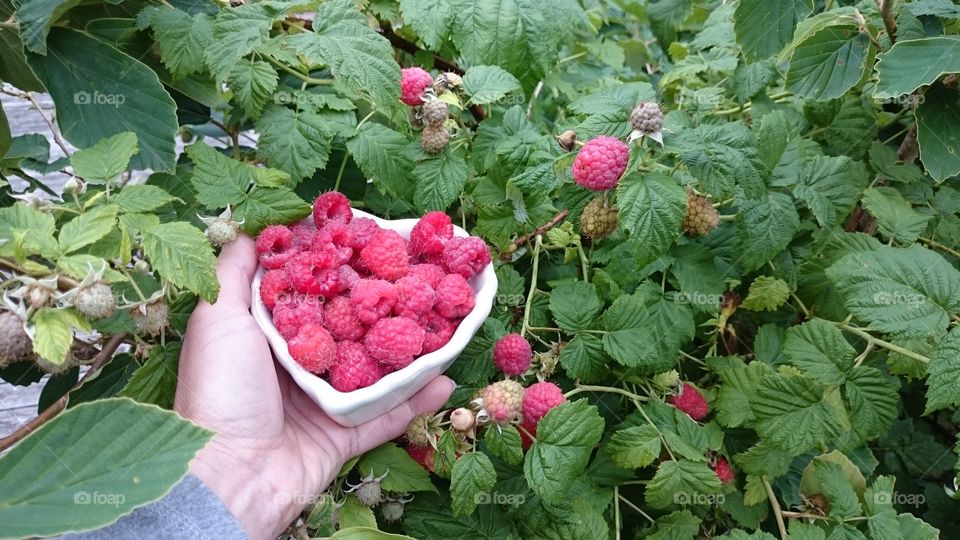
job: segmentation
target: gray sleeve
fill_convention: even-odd
[[[195,476],[189,474],[160,500],[136,509],[110,526],[88,532],[66,535],[62,538],[73,540],[154,539],[247,539],[247,535],[220,499]]]

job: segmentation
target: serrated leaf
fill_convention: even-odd
[[[736,427],[751,422],[754,418],[750,404],[751,397],[756,394],[756,389],[765,375],[771,371],[763,362],[754,362],[745,365],[741,359],[727,359],[715,358],[708,361],[709,367],[718,373],[723,384],[720,389],[716,399],[716,408],[719,421],[724,425],[730,427]]]
[[[860,80],[870,45],[868,37],[854,25],[838,25],[821,29],[799,43],[794,51],[787,74],[786,84],[794,92],[804,97],[821,101],[832,99],[842,96]]]
[[[87,211],[72,219],[63,225],[58,236],[58,240],[61,252],[67,254],[94,243],[116,229],[118,207],[114,205],[101,205]]]
[[[690,505],[704,505],[709,504],[710,498],[701,496],[718,493],[722,486],[717,476],[708,466],[705,462],[695,462],[681,459],[664,461],[658,468],[652,480],[647,484],[646,495],[646,500],[649,505],[655,508],[666,508],[673,504]]]
[[[47,48],[46,39],[52,25],[68,11],[73,7],[80,3],[79,0],[36,0],[14,4],[16,8],[15,16],[19,26],[19,34],[27,50],[43,55],[47,55]]]
[[[127,397],[142,403],[150,403],[166,409],[172,408],[178,379],[178,370],[181,347],[180,342],[169,342],[165,346],[157,345],[151,348],[149,357],[145,363],[134,371],[128,382],[124,386],[118,395],[122,397]]]
[[[792,198],[788,195],[771,191],[767,196],[758,201],[748,201],[742,206],[737,218],[738,245],[737,252],[743,254],[736,259],[735,263],[747,270],[754,270],[761,267],[787,247],[800,225],[800,220]]]
[[[818,318],[815,318],[805,323],[788,329],[782,352],[791,362],[809,376],[824,384],[831,385],[842,384],[853,365],[857,352],[846,340],[836,325]]]
[[[607,370],[601,339],[593,334],[579,333],[560,350],[559,362],[569,377],[583,380],[587,382],[596,380],[603,376]]]
[[[65,360],[73,340],[73,329],[90,331],[89,323],[73,309],[67,309],[43,308],[35,313],[29,322],[35,326],[35,335],[33,343],[34,352],[43,359],[55,365],[61,365]]]
[[[135,508],[161,498],[187,473],[188,464],[214,434],[182,419],[174,413],[126,399],[107,399],[74,407],[40,428],[0,458],[0,516],[7,535],[21,537],[48,536],[105,526]],[[45,457],[49,448],[73,448],[54,460]],[[62,509],[44,520],[36,520],[36,513],[54,507]],[[94,460],[86,441],[97,440]]]
[[[75,152],[70,156],[70,162],[75,174],[94,184],[102,184],[113,183],[128,167],[131,157],[137,153],[138,147],[137,137],[133,132],[126,131],[101,140],[94,145]]]
[[[248,58],[240,58],[231,68],[226,80],[227,86],[232,90],[236,101],[249,117],[257,118],[265,105],[277,88],[278,82],[277,73],[270,63],[262,60],[256,60]],[[262,127],[261,132],[261,145],[262,143]]]
[[[742,0],[737,6],[734,16],[734,26],[738,43],[742,48],[746,59],[757,60],[775,55],[788,43],[792,40],[796,24],[812,12],[813,6],[811,0]]]
[[[617,431],[612,436],[606,450],[616,464],[625,468],[631,468],[646,467],[659,457],[661,450],[661,436],[655,427],[648,424],[631,427]]]
[[[921,86],[931,84],[944,74],[960,72],[960,39],[955,36],[939,36],[920,39],[906,40],[899,40],[881,55],[876,66],[877,84],[873,94],[877,97],[895,97],[912,92]],[[925,59],[921,64],[916,63],[918,58]]]
[[[405,22],[412,26],[428,49],[436,51],[448,33],[449,27],[453,14],[451,2],[447,0],[399,0],[399,6]]]
[[[859,366],[849,373],[843,388],[851,423],[855,432],[866,442],[886,432],[897,417],[900,403],[899,396],[899,385],[894,378],[886,377],[876,368],[869,366]]]
[[[845,156],[816,156],[804,162],[800,170],[798,180],[793,192],[795,197],[800,200],[811,210],[820,226],[827,227],[838,225],[851,212],[868,180],[865,168],[860,163]]]
[[[754,425],[761,437],[782,448],[796,452],[800,452],[832,439],[849,427],[840,415],[835,401],[831,401],[831,394],[826,392],[826,388],[805,377],[788,374],[775,374],[764,377],[757,389],[757,395],[750,400],[755,418]]]
[[[934,411],[954,405],[960,404],[960,329],[955,328],[946,335],[937,345],[927,367],[928,372],[925,415],[930,414]]]
[[[755,135],[741,123],[729,123],[721,125],[701,125],[695,128],[683,130],[674,141],[681,159],[696,179],[702,183],[702,188],[716,199],[721,200],[731,196],[737,186],[743,189],[748,197],[754,199],[762,197],[766,190],[763,180],[763,166],[757,148]]]
[[[287,187],[273,188],[257,187],[250,192],[245,199],[233,209],[233,218],[239,220],[243,220],[243,230],[252,234],[258,232],[268,225],[279,223],[291,223],[299,220],[310,214],[311,206]]]
[[[478,503],[488,499],[490,495],[489,491],[496,485],[497,475],[489,458],[481,452],[471,452],[459,457],[452,467],[450,488],[452,509],[455,516],[463,516],[473,513]]]
[[[148,7],[138,16],[138,20],[149,25],[153,31],[163,64],[168,68],[175,79],[183,78],[190,74],[203,71],[204,65],[204,52],[213,42],[213,31],[212,22],[207,14],[201,13],[192,15],[179,9],[164,9],[160,7]]]
[[[133,185],[127,185],[112,195],[110,201],[117,205],[122,211],[130,213],[148,212],[156,209],[176,199],[162,188],[153,185],[141,184],[135,184]]]
[[[295,111],[279,105],[270,105],[256,124],[260,135],[258,150],[258,155],[266,159],[269,164],[288,173],[296,180],[312,176],[317,170],[325,167],[329,157],[332,136],[322,116],[309,110],[300,109]]]
[[[620,226],[641,246],[645,256],[652,260],[664,254],[680,235],[687,204],[687,195],[675,180],[662,174],[649,174],[644,176],[630,175],[622,180],[617,189],[617,202]]]
[[[642,101],[656,101],[657,97],[653,88],[648,82],[635,82],[616,86],[586,95],[572,102],[569,106],[572,111],[585,116],[584,121],[575,129],[579,136],[590,137],[603,134],[618,137],[626,137],[630,134],[629,116],[631,111]]]
[[[924,100],[917,108],[915,113],[917,124],[917,138],[920,148],[920,157],[928,174],[939,182],[960,173],[960,156],[957,149],[960,148],[960,92],[954,89],[947,89],[938,84],[931,87],[924,93]]]
[[[960,311],[960,273],[938,254],[915,244],[907,248],[880,247],[872,251],[848,254],[829,267],[826,274],[845,298],[846,307],[857,317],[868,322],[871,329],[904,337],[941,336],[947,327],[951,313]]]
[[[594,285],[577,280],[576,282],[562,284],[553,289],[550,299],[550,310],[560,327],[570,331],[574,331],[588,328],[603,307]]]
[[[409,143],[405,136],[379,123],[369,122],[359,128],[356,135],[346,143],[349,152],[366,176],[372,178],[375,184],[386,192],[407,201],[412,194],[414,183],[411,173],[414,164],[402,153]]]
[[[510,178],[510,183],[525,191],[544,193],[549,193],[561,185],[563,178],[557,174],[553,161],[548,161],[526,169]]]
[[[363,455],[356,466],[364,476],[372,474],[377,478],[386,473],[388,474],[381,480],[381,485],[384,490],[400,492],[411,492],[436,491],[426,470],[410,457],[408,453],[393,443],[387,443]]]
[[[879,231],[885,239],[894,241],[899,244],[909,244],[914,242],[924,231],[928,222],[932,216],[920,213],[912,208],[899,192],[892,188],[886,187],[875,188],[871,187],[864,191],[862,201],[864,206],[876,220]]]
[[[345,498],[344,503],[338,510],[338,526],[344,529],[348,529],[357,527],[368,528],[376,528],[377,524],[375,515],[373,509],[361,503],[355,495],[351,494]]]
[[[509,464],[514,465],[519,465],[523,460],[523,449],[521,445],[521,437],[517,429],[511,425],[503,425],[495,428],[487,429],[484,436],[484,442],[491,453],[495,455]]]
[[[219,291],[219,284],[215,272],[216,260],[209,242],[201,231],[188,223],[181,222],[163,223],[142,231],[142,246],[146,255],[153,267],[163,278],[180,287],[186,288],[211,303],[215,302]]]
[[[497,102],[510,93],[520,88],[520,83],[512,74],[497,66],[485,66],[481,65],[469,68],[463,78],[463,88],[470,97],[468,103],[485,104]]]
[[[467,182],[468,168],[462,152],[457,151],[447,151],[438,156],[419,163],[413,170],[413,175],[416,180],[416,185],[414,193],[414,202],[422,211],[437,210],[444,210],[458,198]]]
[[[774,311],[786,302],[790,295],[790,288],[787,283],[781,279],[768,276],[759,276],[751,283],[748,294],[741,304],[741,308],[757,311]]]
[[[108,283],[116,283],[128,280],[126,276],[110,267],[106,260],[100,257],[88,254],[79,253],[77,254],[62,256],[57,259],[57,270],[67,276],[81,281],[90,272],[91,268],[95,271],[104,270],[102,279]]]
[[[819,483],[823,494],[830,504],[830,515],[839,519],[854,517],[861,514],[860,504],[857,494],[847,479],[840,464],[830,461],[814,461],[814,474]]]
[[[267,40],[272,23],[272,19],[266,7],[261,4],[246,4],[220,10],[212,24],[212,39],[203,51],[206,62],[217,81],[225,81],[234,65],[242,58],[248,55],[258,46]]]

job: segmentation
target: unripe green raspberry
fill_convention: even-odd
[[[159,334],[168,324],[168,319],[169,309],[167,303],[161,299],[150,304],[140,306],[134,309],[130,313],[139,331],[146,334],[153,335]]]
[[[394,523],[402,519],[404,511],[404,503],[396,500],[388,500],[381,505],[381,512],[385,520],[389,523]]]
[[[618,212],[617,208],[609,205],[605,196],[598,196],[588,202],[580,216],[580,223],[583,234],[591,238],[601,238],[608,235],[614,231],[618,222]]]
[[[116,307],[116,301],[111,288],[108,284],[102,281],[97,281],[79,291],[74,301],[74,305],[80,313],[92,318],[104,318],[112,315]]]
[[[446,146],[450,137],[449,131],[443,125],[435,126],[427,125],[421,133],[421,147],[429,154],[439,154]]]
[[[663,114],[658,104],[653,102],[643,102],[636,107],[632,112],[630,116],[630,125],[632,129],[645,133],[655,133],[661,130],[663,123]]]
[[[433,99],[423,104],[421,111],[421,117],[424,124],[428,126],[442,126],[447,119],[449,114],[446,103],[439,99]]]
[[[687,209],[683,224],[683,228],[686,233],[692,236],[699,236],[706,235],[718,225],[719,221],[719,216],[717,211],[706,198],[692,192],[688,192]]]
[[[208,223],[205,235],[213,246],[218,247],[226,246],[235,240],[238,234],[239,228],[239,224],[228,219],[216,218]]]
[[[679,374],[675,369],[655,375],[653,378],[653,382],[655,386],[661,389],[672,389],[676,388],[680,380]]]

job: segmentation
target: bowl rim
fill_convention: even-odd
[[[372,385],[349,392],[340,392],[321,377],[309,372],[293,359],[287,351],[287,341],[274,326],[271,315],[260,298],[259,290],[262,277],[266,269],[259,264],[251,286],[251,312],[266,336],[275,357],[294,380],[329,416],[345,415],[390,396],[392,392],[398,388],[415,385],[426,374],[439,368],[440,373],[444,372],[466,347],[487,318],[492,308],[498,285],[491,260],[482,271],[468,280],[475,293],[475,306],[462,320],[448,342],[438,350],[418,357],[407,366],[384,376]],[[353,218],[370,218],[383,228],[394,230],[406,238],[419,219],[413,218],[387,220],[352,207]],[[466,230],[454,225],[454,236],[470,236]],[[309,215],[303,222],[308,222],[313,226],[312,219]],[[420,381],[420,388],[430,381]]]

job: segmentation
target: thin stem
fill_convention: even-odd
[[[647,397],[638,395],[623,389],[613,387],[590,385],[585,385],[577,384],[575,388],[564,394],[564,396],[568,399],[573,396],[585,392],[599,392],[619,394],[634,400],[647,401]]]
[[[126,268],[121,267],[120,270],[128,279],[130,284],[137,294],[142,302],[146,303],[147,300],[146,297],[135,281],[126,269]]]
[[[339,168],[337,177],[335,182],[334,191],[339,191],[341,179],[342,179],[345,169],[349,154],[345,149],[344,154]]]
[[[331,85],[335,82],[333,79],[321,78],[314,78],[304,74],[291,68],[280,62],[276,61],[271,58],[267,58],[273,65],[290,74],[298,78],[305,83],[315,85]]]
[[[614,524],[615,526],[615,540],[620,540],[621,528],[621,520],[619,500],[619,486],[615,485],[614,487],[613,500],[614,504],[615,520]]]
[[[360,127],[376,113],[375,109],[369,113],[358,123],[356,127],[356,131],[359,131]]]
[[[896,37],[896,22],[892,11],[893,11],[894,0],[875,0],[881,12],[882,19],[891,44],[895,43]]]
[[[781,538],[783,540],[787,540],[787,532],[782,511],[779,503],[775,495],[769,482],[765,476],[762,476],[761,479],[769,501],[773,510],[777,523]]]
[[[578,241],[577,244],[577,248],[581,264],[581,269],[583,276],[583,280],[589,282],[589,261],[583,249],[582,243]]]
[[[617,494],[618,499],[621,501],[632,509],[637,512],[646,519],[652,524],[656,524],[656,521],[646,513],[638,507],[628,500],[621,495]]]
[[[835,323],[841,329],[861,337],[869,343],[884,348],[888,350],[916,360],[926,364],[930,362],[929,358],[876,337],[861,329],[846,323]]]
[[[638,411],[648,424],[655,429],[662,442],[662,445],[672,460],[676,461],[676,458],[673,453],[663,434],[660,429],[647,414],[638,401],[633,401]]]
[[[521,330],[521,336],[526,335],[529,324],[530,317],[532,309],[532,302],[536,292],[539,270],[539,257],[542,244],[542,237],[538,234],[535,239],[535,245],[533,255],[533,264],[531,276],[531,283],[524,309],[524,313]]]
[[[807,307],[797,295],[793,292],[791,292],[791,296],[798,305],[806,318],[809,319],[811,318],[811,313]]]
[[[65,156],[69,156],[72,154],[60,136],[59,131],[55,125],[52,117],[48,117],[43,112],[42,107],[35,97],[28,92],[23,92],[20,96],[30,101],[34,108],[36,109],[47,125],[51,132],[55,142],[62,150]]]
[[[949,247],[932,239],[931,239],[921,237],[917,239],[925,245],[931,248],[940,250],[956,258],[960,259],[960,252]]]

